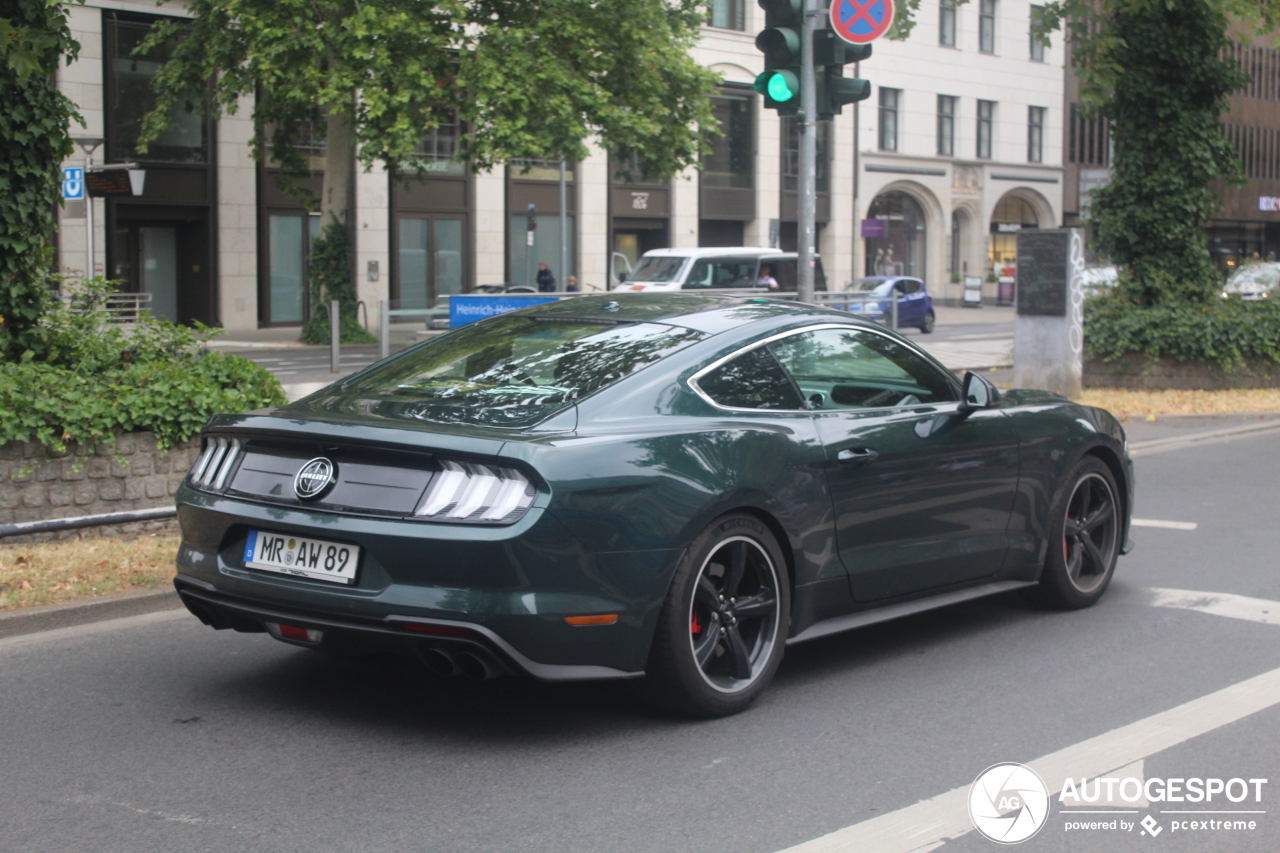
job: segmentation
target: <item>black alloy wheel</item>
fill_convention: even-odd
[[[934,311],[931,309],[926,312],[922,325],[919,327],[922,334],[929,334],[933,332],[936,319]]]
[[[1073,472],[1064,502],[1056,509],[1054,529],[1051,535],[1046,563],[1035,597],[1042,603],[1061,609],[1073,609],[1091,605],[1101,597],[1113,574],[1119,552],[1121,529],[1121,507],[1113,475],[1108,467],[1095,457],[1085,457]]]
[[[758,519],[744,514],[732,514],[717,521],[695,541],[677,571],[660,619],[645,679],[637,685],[648,701],[665,709],[697,716],[721,716],[744,710],[770,681],[782,657],[789,620],[789,592],[782,555],[772,535]]]

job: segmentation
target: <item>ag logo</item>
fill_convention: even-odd
[[[1009,762],[994,765],[981,773],[971,786],[968,805],[971,818],[976,829],[990,840],[1005,844],[1015,844],[1033,837],[1042,827],[1046,821],[1049,809],[1049,795],[1045,783],[1035,771],[1021,764]]]
[[[304,464],[295,477],[294,484],[294,492],[300,499],[307,500],[318,498],[335,483],[335,467],[329,459],[322,457],[317,457]]]

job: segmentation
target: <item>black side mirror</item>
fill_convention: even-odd
[[[999,391],[987,380],[972,371],[967,371],[964,377],[962,389],[962,398],[959,409],[960,413],[966,413],[976,410],[991,407],[997,404],[1000,399]]]

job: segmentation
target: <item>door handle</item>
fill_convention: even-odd
[[[879,456],[879,452],[871,448],[860,447],[858,448],[849,448],[839,451],[837,458],[838,462],[843,463],[861,463],[873,461]]]

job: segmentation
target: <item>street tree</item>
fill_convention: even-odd
[[[1072,50],[1072,61],[1081,84],[1081,104],[1086,113],[1108,121],[1113,145],[1112,176],[1108,185],[1092,192],[1088,217],[1096,229],[1095,246],[1124,270],[1120,290],[1135,305],[1150,306],[1163,302],[1202,303],[1214,298],[1219,278],[1210,258],[1202,227],[1218,206],[1212,181],[1240,181],[1240,166],[1231,142],[1223,134],[1221,119],[1229,95],[1249,79],[1225,53],[1232,33],[1273,33],[1280,22],[1280,6],[1263,0],[1051,0],[1040,15],[1036,34],[1043,39],[1053,30],[1064,29]]]
[[[708,98],[718,78],[688,56],[705,16],[702,0],[320,0],[193,0],[187,7],[194,20],[157,26],[142,51],[170,42],[173,54],[156,75],[157,106],[145,119],[143,141],[156,139],[175,110],[211,108],[215,114],[235,112],[243,97],[252,96],[255,152],[296,175],[307,172],[298,144],[321,136],[325,142],[323,183],[318,203],[325,229],[316,252],[329,260],[316,273],[329,279],[327,298],[354,300],[351,277],[342,260],[351,241],[346,218],[352,168],[382,163],[397,177],[422,175],[429,164],[416,154],[421,138],[443,119],[460,121],[458,158],[477,171],[519,158],[582,159],[594,138],[610,148],[621,162],[637,162],[647,177],[664,178],[699,160],[703,132],[715,125]]]
[[[65,4],[57,0],[0,0],[0,359],[16,358],[36,344],[36,327],[45,303],[53,254],[50,238],[55,228],[60,182],[58,164],[72,153],[68,124],[76,114],[73,104],[58,91],[53,80],[60,58],[73,59],[78,49],[67,24]]]

